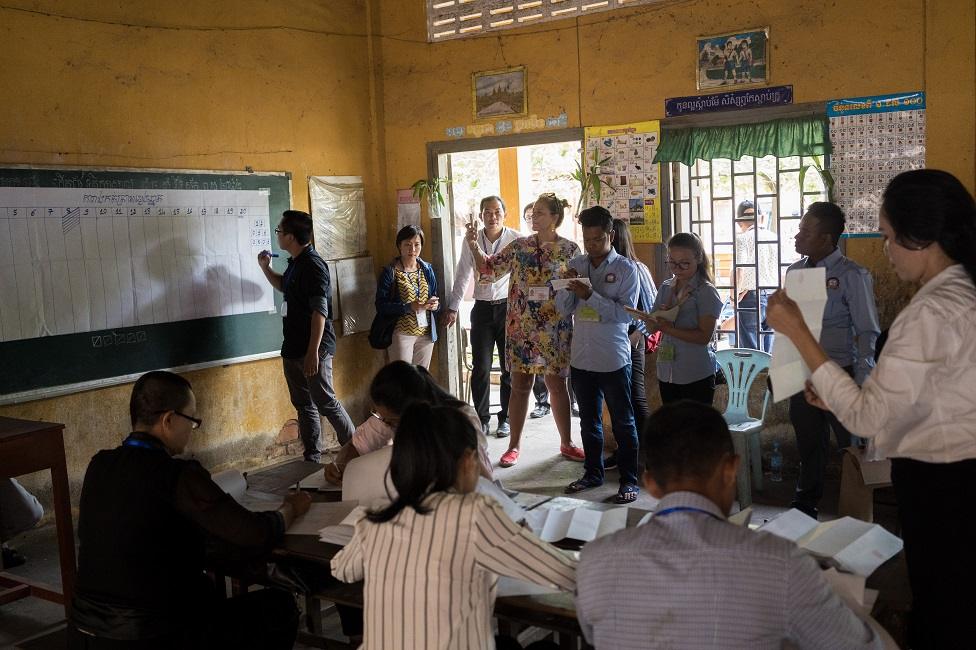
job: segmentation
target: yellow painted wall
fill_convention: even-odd
[[[11,0],[0,11],[0,163],[214,169],[289,171],[293,174],[293,206],[308,210],[307,175],[354,174],[366,177],[371,222],[378,216],[379,186],[373,153],[375,129],[371,128],[368,20],[365,0],[235,0],[147,2],[112,2],[105,0],[66,0],[41,3]],[[189,449],[211,468],[250,464],[261,458],[286,419],[293,417],[278,358],[189,373],[205,423]],[[0,408],[1,415],[65,422],[69,471],[75,500],[88,459],[100,448],[115,446],[129,430],[127,407],[130,384]],[[355,420],[363,415],[365,387],[381,360],[360,335],[340,339],[335,365],[337,392]],[[48,479],[37,474],[26,481],[43,492]],[[371,249],[380,238],[372,231]]]
[[[770,26],[770,84],[793,84],[795,102],[821,102],[836,98],[917,90],[927,91],[928,164],[954,172],[973,192],[976,187],[976,7],[972,0],[895,0],[882,3],[859,0],[829,3],[803,2],[795,0],[683,0],[559,21],[484,37],[428,45],[420,1],[377,0],[381,9],[379,32],[383,35],[383,70],[387,175],[398,186],[425,173],[424,143],[446,139],[444,128],[472,124],[471,73],[520,65],[527,65],[529,113],[544,117],[567,113],[570,128],[663,118],[664,98],[695,94],[695,37],[751,27]],[[877,273],[883,314],[904,301],[908,289],[887,272],[878,240],[851,241],[847,252]],[[638,254],[651,260],[654,247],[641,247]]]

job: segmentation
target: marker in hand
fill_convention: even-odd
[[[278,253],[274,253],[268,250],[263,250],[259,253],[259,257],[261,257],[265,256],[273,258],[277,258],[280,256]]]

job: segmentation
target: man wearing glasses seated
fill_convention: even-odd
[[[251,513],[225,493],[198,462],[174,457],[183,453],[193,431],[203,423],[196,415],[196,400],[188,381],[170,372],[149,372],[135,383],[129,405],[133,430],[117,448],[98,452],[89,463],[82,489],[78,533],[80,543],[78,575],[69,631],[70,648],[192,648],[237,647],[292,648],[296,634],[298,614],[292,594],[268,588],[225,600],[205,574],[205,545],[210,539],[234,551],[235,557],[259,557],[279,543],[291,521],[309,510],[310,496],[300,492],[288,495],[277,511]]]

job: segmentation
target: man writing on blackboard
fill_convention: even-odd
[[[272,252],[265,250],[258,255],[258,263],[270,284],[285,295],[280,309],[283,319],[283,342],[281,350],[284,372],[291,400],[298,413],[299,431],[304,447],[304,460],[319,462],[322,450],[320,442],[321,432],[320,416],[324,415],[336,430],[340,444],[348,442],[354,430],[353,423],[336,396],[333,388],[332,363],[336,347],[336,339],[331,323],[330,277],[327,265],[311,245],[312,227],[311,215],[301,211],[289,210],[284,212],[275,231],[279,247],[289,253],[288,266],[282,275],[271,269]]]

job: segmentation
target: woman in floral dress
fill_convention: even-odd
[[[568,260],[581,253],[577,244],[558,235],[555,230],[562,222],[568,203],[552,194],[542,194],[534,204],[532,219],[533,235],[515,240],[494,256],[485,257],[476,245],[477,224],[469,224],[466,238],[476,262],[484,275],[492,278],[511,273],[506,330],[506,358],[512,381],[512,392],[509,405],[511,432],[509,448],[501,457],[499,466],[511,467],[518,461],[520,440],[528,407],[528,400],[535,374],[543,374],[549,391],[552,411],[561,440],[560,454],[576,462],[584,459],[583,451],[572,443],[570,435],[570,408],[566,377],[569,369],[572,320],[561,316],[556,308],[550,280],[563,277]]]

